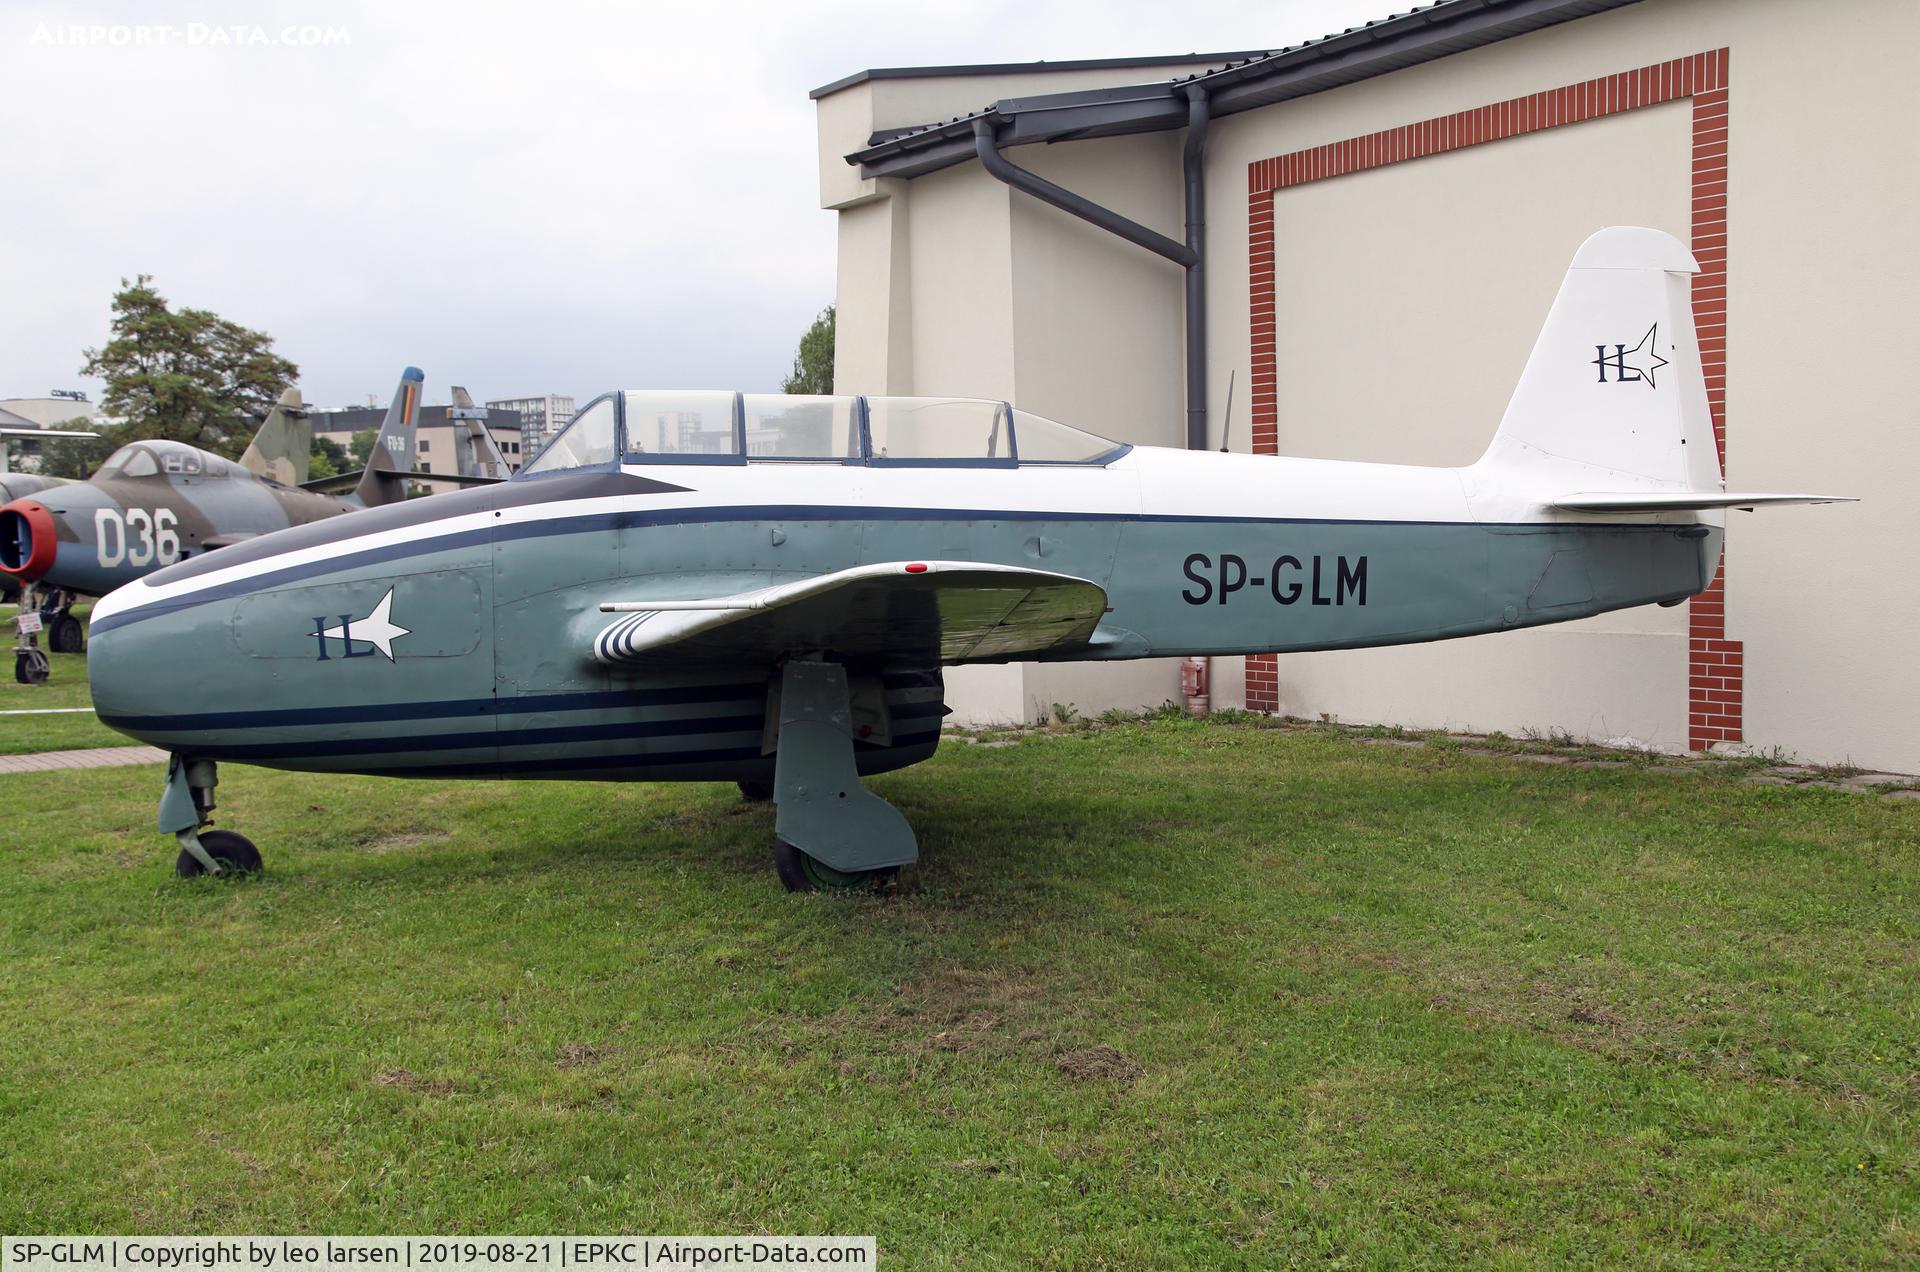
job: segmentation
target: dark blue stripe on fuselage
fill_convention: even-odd
[[[220,584],[170,600],[158,601],[92,622],[92,632],[102,634],[142,621],[293,582],[432,553],[517,540],[603,532],[629,528],[764,520],[898,522],[929,521],[1019,521],[1159,523],[1222,525],[1332,525],[1455,526],[1494,529],[1517,527],[1539,529],[1551,522],[1495,523],[1420,520],[1307,518],[936,508],[788,505],[747,505],[649,510],[639,509],[494,526],[369,548]],[[1610,529],[1652,528],[1638,523],[1606,526]],[[166,582],[164,571],[148,580]]]
[[[735,684],[670,686],[659,688],[530,695],[520,697],[460,699],[422,702],[394,702],[276,710],[188,713],[164,716],[99,715],[99,721],[110,726],[143,733],[206,729],[276,728],[434,719],[487,715],[518,715],[557,712],[616,710],[765,699],[766,680]],[[886,690],[926,687],[940,683],[925,672],[895,672],[882,677]],[[942,704],[938,702],[888,704],[889,714],[897,718],[911,718],[940,711]]]

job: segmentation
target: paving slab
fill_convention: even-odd
[[[143,746],[120,747],[59,751],[22,755],[0,756],[0,775],[73,769],[86,769],[129,766],[165,762],[168,754],[156,748]]]

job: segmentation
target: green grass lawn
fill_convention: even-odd
[[[59,715],[0,716],[0,756],[43,751],[131,745],[133,741],[101,724],[91,714],[63,714]],[[5,654],[5,667],[0,669],[0,711],[42,710],[52,708],[91,708],[85,654],[50,654],[51,672],[48,682],[39,686],[21,684],[13,678],[11,653]],[[13,605],[0,605],[0,632],[11,647],[16,609]],[[75,612],[84,614],[91,606],[83,603]]]
[[[157,767],[5,777],[7,875],[0,917],[0,1231],[874,1232],[893,1266],[1054,1267],[1424,1263],[1912,1266],[1920,1244],[1920,801],[1748,785],[1719,775],[1550,767],[1236,724],[1159,721],[985,748],[950,744],[935,761],[875,782],[920,828],[924,860],[891,896],[786,896],[773,880],[769,808],[741,805],[730,788],[412,783],[225,770],[219,819],[262,844],[269,873],[250,881],[177,881],[152,821]]]

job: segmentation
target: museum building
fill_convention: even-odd
[[[1920,106],[1920,7],[1903,0],[1848,0],[1812,9],[1784,0],[1446,0],[1283,50],[1203,56],[865,70],[816,90],[822,206],[838,212],[836,392],[987,396],[1128,442],[1380,462],[1465,466],[1487,447],[1576,247],[1606,225],[1653,225],[1689,243],[1700,266],[1691,292],[1714,423],[1730,487],[1853,494],[1859,503],[1730,513],[1721,576],[1690,603],[1435,644],[1211,661],[1212,704],[1360,722],[1573,736],[1679,750],[1740,746],[1903,771],[1920,771],[1920,591],[1909,585],[1920,522],[1908,314],[1920,290],[1920,145],[1910,124]],[[1178,661],[952,668],[948,698],[962,721],[1033,720],[1068,702],[1084,714],[1182,697]]]

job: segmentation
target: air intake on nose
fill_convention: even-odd
[[[0,507],[0,571],[37,580],[53,565],[57,543],[52,514],[38,501],[22,498]]]

